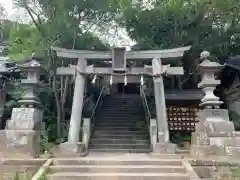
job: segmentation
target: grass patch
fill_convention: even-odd
[[[231,167],[232,177],[236,179],[236,178],[239,179],[240,179],[240,167]]]

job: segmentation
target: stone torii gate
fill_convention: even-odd
[[[69,130],[67,146],[71,148],[73,151],[77,151],[77,145],[79,142],[80,127],[82,119],[83,100],[84,96],[85,82],[85,75],[91,74],[109,76],[113,77],[113,83],[123,83],[124,78],[128,77],[129,81],[136,83],[140,83],[141,76],[153,76],[154,85],[157,120],[158,138],[159,142],[162,144],[168,143],[169,139],[168,123],[167,121],[165,97],[163,79],[164,74],[171,76],[180,75],[184,75],[183,67],[171,67],[168,65],[163,66],[161,61],[166,61],[170,58],[175,58],[182,57],[185,51],[189,50],[190,46],[185,47],[163,50],[133,51],[126,52],[125,48],[116,48],[111,51],[95,51],[73,50],[55,47],[51,48],[56,51],[58,57],[65,58],[78,59],[77,66],[65,67],[57,67],[57,75],[66,76],[71,76],[76,75],[75,80],[74,96],[73,98],[72,111]],[[152,66],[136,67],[127,67],[127,60],[141,61],[148,60],[152,60]],[[92,65],[87,66],[87,61],[112,61],[112,67],[95,67]]]

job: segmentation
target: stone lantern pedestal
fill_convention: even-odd
[[[0,149],[0,156],[5,157],[18,157],[25,158],[29,157],[30,158],[38,156],[40,153],[40,135],[41,125],[43,117],[43,111],[37,106],[40,104],[38,99],[36,96],[36,89],[40,84],[40,75],[43,70],[40,65],[36,60],[32,59],[26,62],[22,67],[22,71],[27,72],[27,79],[22,80],[22,84],[26,87],[26,93],[19,102],[21,107],[12,109],[11,121],[9,120],[5,129],[0,132],[0,140],[1,144]]]
[[[240,149],[238,140],[235,135],[235,131],[233,123],[229,120],[228,109],[220,109],[220,105],[224,103],[218,99],[214,94],[215,87],[220,84],[220,80],[215,79],[216,74],[222,70],[223,66],[215,62],[208,61],[209,52],[204,52],[200,55],[203,61],[198,68],[202,75],[202,81],[198,85],[199,88],[202,88],[206,95],[202,98],[200,106],[203,109],[198,112],[198,116],[199,122],[196,126],[196,130],[192,134],[192,141],[191,152],[190,152],[192,156],[240,156]]]

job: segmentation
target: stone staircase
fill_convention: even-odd
[[[149,134],[147,125],[144,119],[144,112],[140,95],[130,94],[132,95],[112,95],[105,98],[101,112],[96,119],[96,123],[95,130],[91,139],[89,147],[89,152],[105,152],[134,153],[145,153],[150,151],[149,138]]]
[[[97,153],[95,157],[90,157],[79,159],[54,159],[52,164],[49,168],[48,174],[46,179],[49,180],[111,180],[115,179],[120,180],[155,180],[159,179],[164,180],[190,180],[190,177],[187,172],[180,159],[160,159],[149,157],[144,157],[147,155],[137,154],[133,155],[134,159],[131,155],[123,155],[118,157],[113,155],[111,158],[102,155],[102,153]]]

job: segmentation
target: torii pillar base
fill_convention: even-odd
[[[83,144],[80,142],[76,144],[71,144],[67,142],[61,144],[54,150],[53,155],[55,157],[63,157],[67,158],[72,157],[83,157],[87,155],[88,154],[85,150],[84,144]]]

